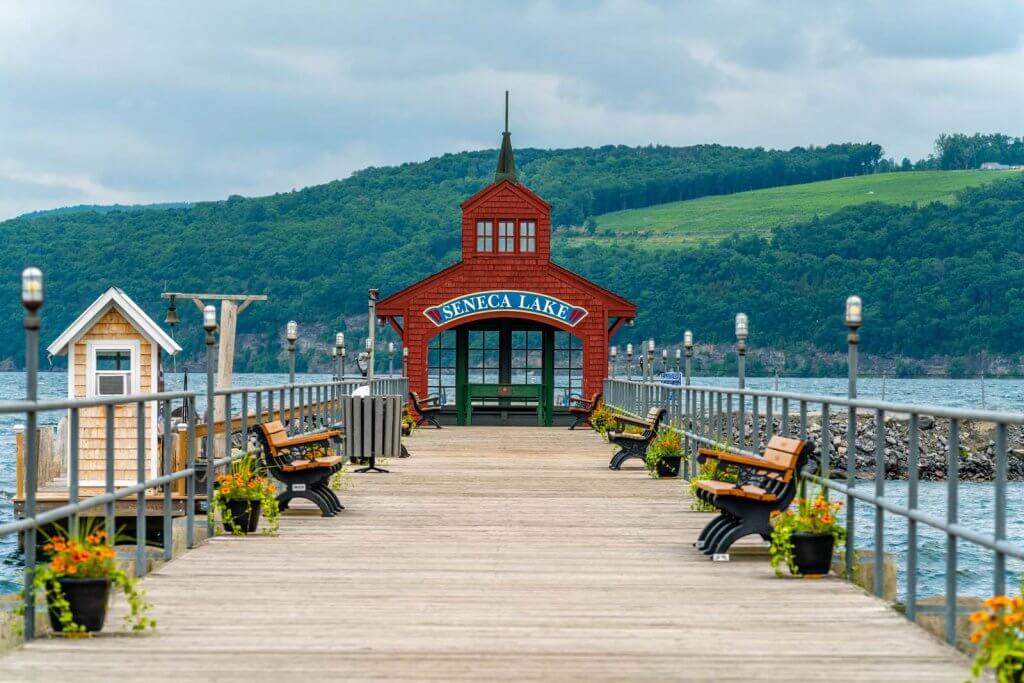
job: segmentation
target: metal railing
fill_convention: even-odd
[[[605,403],[611,407],[641,418],[653,405],[667,408],[666,421],[683,436],[685,478],[697,474],[696,451],[701,446],[722,446],[741,454],[759,457],[764,444],[775,434],[786,436],[794,432],[802,439],[808,439],[808,414],[816,407],[820,415],[819,459],[802,472],[804,479],[847,497],[845,554],[846,576],[852,576],[856,555],[856,507],[858,502],[870,505],[874,514],[873,592],[881,598],[884,586],[885,515],[892,515],[906,520],[906,560],[905,615],[912,622],[919,613],[939,612],[945,616],[945,639],[955,644],[958,583],[958,545],[962,540],[992,552],[993,590],[996,595],[1006,593],[1007,558],[1024,559],[1024,548],[1006,540],[1007,440],[1008,426],[1024,424],[1024,413],[963,409],[786,392],[703,386],[676,386],[652,382],[607,379],[604,386]],[[962,524],[959,512],[959,466],[961,458],[960,423],[967,419],[994,423],[994,501],[990,533]],[[946,443],[946,514],[944,519],[919,509],[920,421],[923,416],[948,420]],[[919,524],[935,529],[945,534],[944,604],[940,607],[918,603],[918,546]],[[908,423],[907,505],[900,505],[886,498],[886,414],[906,416]],[[857,480],[858,411],[874,417],[874,482]],[[845,463],[841,453],[833,452],[830,417],[836,407],[844,408],[847,415]],[[841,463],[846,474],[841,481],[832,477],[832,461]]]

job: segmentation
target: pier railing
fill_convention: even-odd
[[[885,521],[888,514],[906,521],[905,615],[913,622],[918,614],[937,612],[945,616],[945,640],[955,644],[958,588],[958,543],[969,543],[992,552],[993,594],[1006,593],[1007,558],[1024,559],[1024,547],[1007,541],[1007,435],[1009,426],[1024,425],[1024,413],[1002,412],[895,403],[873,400],[772,391],[702,386],[678,386],[649,381],[607,379],[604,386],[605,403],[611,407],[640,418],[653,405],[667,408],[666,420],[683,436],[685,478],[697,474],[696,451],[701,446],[721,447],[756,458],[771,435],[808,437],[808,415],[817,412],[820,416],[819,460],[804,471],[804,479],[846,497],[846,547],[844,552],[847,576],[852,576],[857,555],[856,508],[859,504],[869,505],[874,514],[873,592],[881,598],[884,589]],[[980,530],[981,524],[969,526],[961,521],[959,509],[961,447],[960,424],[966,420],[994,423],[994,498],[987,530]],[[919,508],[919,479],[921,418],[941,418],[948,421],[946,440],[946,517],[931,515]],[[920,604],[918,593],[918,553],[919,525],[929,526],[945,535],[943,605]],[[906,417],[908,425],[907,505],[901,505],[886,497],[886,415]],[[872,481],[857,481],[858,413],[872,416],[874,468]],[[833,452],[830,416],[846,411],[846,454]],[[841,479],[833,477],[832,461],[840,463],[845,471]]]
[[[108,538],[116,538],[116,502],[135,497],[135,572],[140,577],[147,573],[146,536],[147,497],[162,501],[162,559],[172,559],[174,504],[184,502],[187,547],[194,548],[197,473],[205,473],[205,499],[212,500],[214,473],[243,456],[250,448],[249,432],[257,423],[280,419],[296,434],[342,425],[341,397],[353,394],[366,381],[348,380],[326,382],[208,390],[204,422],[200,422],[195,410],[197,394],[191,391],[50,401],[19,401],[0,404],[0,415],[24,415],[26,427],[18,470],[18,489],[24,494],[22,518],[0,525],[0,537],[22,533],[25,565],[23,594],[25,639],[34,639],[36,596],[34,586],[38,534],[42,529],[58,523],[75,533],[82,515],[102,514]],[[37,428],[40,414],[67,411],[68,419],[67,502],[39,512],[40,493]],[[102,482],[82,479],[81,456],[84,451],[95,451],[98,443],[103,454]],[[371,395],[406,395],[407,380],[397,377],[374,379],[369,388]],[[95,424],[83,425],[85,415],[102,418],[102,436],[95,435]],[[225,419],[213,421],[214,402],[223,400]],[[131,484],[126,481],[125,459],[134,456]],[[214,519],[208,513],[206,522],[212,531]],[[103,491],[82,497],[97,487]]]

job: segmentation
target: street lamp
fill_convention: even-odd
[[[203,310],[203,326],[206,333],[205,341],[206,347],[206,410],[205,421],[207,426],[205,438],[205,461],[206,491],[208,532],[212,535],[215,517],[212,503],[214,490],[215,470],[213,463],[215,459],[214,442],[214,404],[215,400],[214,391],[214,334],[218,327],[216,309],[214,305],[208,303]]]
[[[675,351],[675,370],[678,374],[681,366],[682,349],[677,347]]]
[[[848,398],[857,398],[857,349],[859,342],[859,329],[862,323],[862,299],[858,296],[854,295],[847,298],[845,309],[845,323],[849,330],[848,339]]]
[[[736,315],[735,322],[735,333],[737,341],[738,365],[738,386],[741,390],[745,388],[745,365],[746,343],[748,335],[748,318],[746,314],[741,312]]]
[[[296,321],[288,321],[286,328],[286,338],[288,342],[289,362],[289,383],[295,384],[295,362],[296,342],[298,338],[298,329]]]
[[[37,267],[27,267],[22,274],[21,302],[26,311],[24,322],[26,345],[26,400],[33,402],[38,399],[38,349],[41,321],[38,311],[44,302],[43,279],[42,273]],[[36,515],[36,497],[38,465],[37,412],[29,409],[26,413],[25,449],[25,485],[28,492],[25,502],[25,516],[31,520]],[[23,598],[26,606],[23,625],[23,633],[26,641],[33,639],[35,634],[35,592],[34,579],[36,559],[36,529],[31,527],[25,531],[24,546],[25,557]]]
[[[653,338],[650,338],[647,343],[647,350],[645,372],[647,379],[647,393],[646,397],[648,402],[644,407],[645,410],[648,409],[653,401],[653,377],[655,349],[655,342]]]
[[[685,364],[685,383],[688,387],[691,382],[691,370],[693,351],[693,333],[689,330],[684,331]]]
[[[389,370],[388,375],[393,377],[395,348],[394,342],[389,341],[388,344]]]
[[[662,373],[667,372],[668,368],[667,361],[668,363],[668,350],[663,348],[662,353]]]
[[[345,346],[344,333],[340,332],[336,334],[335,341],[335,350],[339,365],[338,372],[338,380],[344,380],[345,368]]]
[[[402,348],[402,377],[408,377],[408,372],[407,368],[409,352],[409,348],[404,346]]]
[[[627,343],[626,347],[627,363],[627,380],[631,381],[632,364],[633,352],[633,347],[632,343]]]
[[[613,345],[610,349],[610,377],[614,379],[616,370],[617,358],[617,346]]]

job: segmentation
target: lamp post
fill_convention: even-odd
[[[627,343],[626,347],[627,365],[627,380],[631,381],[632,368],[633,348],[632,343]]]
[[[748,318],[746,314],[741,312],[736,315],[735,322],[735,333],[737,341],[738,367],[738,388],[745,389],[745,366],[746,342],[748,335]]]
[[[848,398],[852,399],[857,397],[857,357],[859,341],[859,329],[862,323],[862,300],[858,295],[852,295],[847,298],[845,306],[845,323],[848,329]],[[848,408],[847,441],[847,486],[851,488],[856,487],[857,419],[857,409],[851,404]],[[849,495],[846,507],[847,529],[853,529],[855,521],[855,498]],[[847,576],[852,575],[854,546],[852,538],[847,538],[846,549],[846,562]],[[882,428],[876,425],[876,429]]]
[[[646,406],[643,407],[648,411],[653,401],[653,397],[654,391],[653,386],[653,382],[655,350],[655,340],[652,338],[647,341],[647,355],[646,359],[647,363],[645,369],[647,377],[647,397],[648,401]]]
[[[675,353],[675,372],[679,373],[681,366],[681,362],[682,348],[676,348]]]
[[[862,302],[859,296],[854,295],[847,298],[845,310],[845,323],[849,330],[848,339],[848,398],[857,398],[857,355],[859,340],[859,329],[862,323]]]
[[[22,274],[21,302],[26,312],[24,323],[26,338],[26,400],[34,403],[38,398],[38,348],[41,319],[38,312],[44,302],[42,271],[35,267],[27,267]],[[25,451],[25,516],[30,519],[36,516],[37,462],[37,414],[33,409],[26,412]],[[32,640],[35,634],[35,592],[34,579],[36,560],[36,528],[28,528],[24,536],[24,552],[25,560],[23,598],[26,607],[24,617],[23,630],[25,641]]]
[[[616,373],[617,353],[617,346],[613,345],[610,349],[610,367],[609,372],[610,378],[614,379]]]
[[[376,304],[380,290],[371,287],[368,291],[368,329],[367,349],[368,357],[367,383],[372,388],[374,377],[376,330],[377,317],[376,314]]]
[[[661,354],[662,360],[662,374],[668,371],[668,349],[663,349]]]
[[[345,371],[345,346],[344,333],[340,332],[336,334],[335,341],[335,349],[338,365],[337,371],[338,373],[338,380],[343,382]]]
[[[408,377],[407,364],[408,364],[409,348],[404,346],[402,348],[402,377]]]
[[[289,406],[289,426],[294,431],[295,405],[295,365],[296,343],[298,336],[298,329],[296,321],[288,321],[286,328],[286,338],[288,342],[289,366]]]
[[[207,428],[205,438],[206,472],[206,496],[208,533],[212,536],[214,529],[214,517],[212,505],[214,489],[215,471],[214,462],[216,458],[214,448],[214,404],[215,400],[214,391],[214,334],[218,327],[216,309],[214,305],[208,303],[203,310],[203,326],[206,333],[206,401],[205,420]]]
[[[395,347],[394,342],[388,341],[388,346],[389,370],[388,372],[389,376],[393,376],[394,372],[394,365]]]
[[[693,351],[693,336],[691,330],[685,330],[684,335],[685,361],[685,385],[689,386],[691,383],[691,370]]]

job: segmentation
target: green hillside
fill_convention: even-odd
[[[708,197],[610,213],[597,216],[596,241],[609,241],[608,235],[641,240],[648,246],[656,246],[719,239],[733,233],[766,235],[773,227],[789,225],[810,220],[815,216],[826,216],[846,207],[876,201],[897,205],[924,204],[936,201],[950,204],[960,190],[1020,174],[1013,171],[976,171],[921,171],[877,174],[743,192],[729,195]]]

